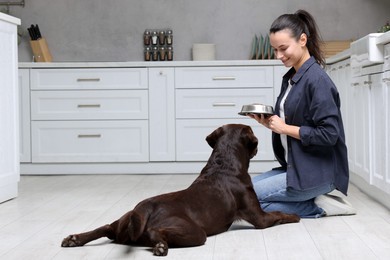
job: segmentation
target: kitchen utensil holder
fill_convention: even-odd
[[[41,38],[37,40],[31,40],[30,43],[34,57],[34,61],[37,62],[51,62],[52,60],[52,56],[49,49],[46,41],[45,38]]]

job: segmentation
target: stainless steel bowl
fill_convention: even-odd
[[[256,114],[273,115],[274,113],[274,111],[272,106],[260,104],[251,104],[249,105],[243,105],[241,110],[242,111],[237,114],[246,116],[248,114]]]

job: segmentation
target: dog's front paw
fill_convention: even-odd
[[[300,222],[300,217],[298,215],[294,214],[285,214],[284,223],[293,223]]]
[[[82,246],[81,242],[78,240],[78,236],[76,235],[69,235],[68,237],[64,238],[61,244],[62,247],[73,247]]]
[[[153,250],[153,254],[156,256],[166,256],[168,253],[168,245],[166,243],[162,242],[158,242],[154,247]]]

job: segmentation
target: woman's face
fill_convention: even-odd
[[[306,34],[303,33],[298,40],[294,37],[289,29],[285,29],[274,33],[270,33],[270,41],[271,45],[274,50],[276,58],[282,61],[286,67],[294,67],[296,71],[300,68],[305,61],[311,57],[306,46],[307,38]]]

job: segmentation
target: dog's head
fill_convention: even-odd
[[[231,143],[238,142],[247,148],[250,158],[253,158],[257,153],[258,140],[254,134],[250,126],[245,125],[241,124],[228,124],[220,127],[215,130],[210,134],[206,138],[206,140],[210,146],[214,149],[216,145],[222,138],[222,136],[227,137],[224,140]]]

